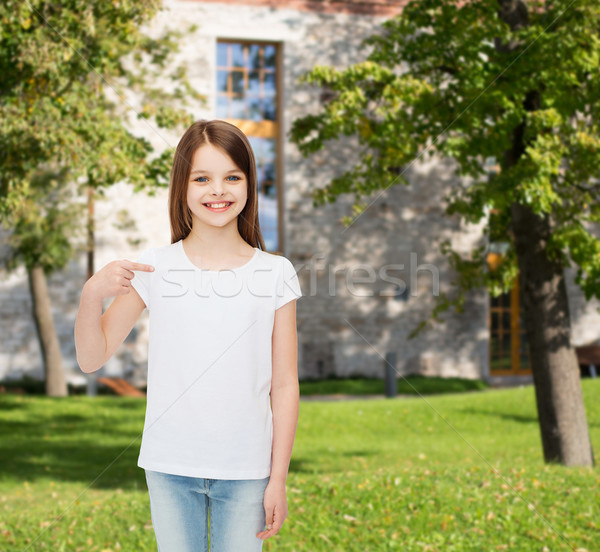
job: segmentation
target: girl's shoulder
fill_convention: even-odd
[[[275,308],[278,309],[292,299],[297,299],[302,297],[302,291],[296,269],[290,259],[284,256],[270,253],[266,253],[273,266],[273,271],[276,276],[276,281],[277,291]]]
[[[291,261],[286,257],[280,254],[259,250],[258,253],[260,259],[262,259],[264,263],[269,265],[273,268],[277,269],[281,271],[289,272],[290,268],[293,269],[293,265]]]
[[[283,255],[282,254],[265,251],[259,249],[259,254],[265,258],[267,260],[274,263],[284,263],[285,261],[289,261],[289,259]]]

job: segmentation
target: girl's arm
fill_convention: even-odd
[[[74,331],[77,360],[82,371],[88,373],[96,371],[107,362],[128,335],[145,306],[137,291],[131,285],[131,280],[134,276],[133,270],[152,271],[153,266],[122,260],[109,263],[88,280],[83,288]],[[102,315],[102,299],[116,296],[106,312]]]
[[[267,526],[267,530],[257,534],[257,538],[267,539],[279,531],[287,515],[286,482],[299,415],[299,388],[297,366],[296,300],[292,300],[276,310],[272,340],[272,359],[271,402],[273,422],[272,468],[269,483],[265,491],[264,501]]]

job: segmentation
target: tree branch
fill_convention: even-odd
[[[524,0],[498,0],[500,7],[498,14],[501,20],[505,22],[510,27],[511,31],[516,31],[529,25],[528,11],[527,6]],[[502,53],[510,53],[520,48],[524,45],[523,41],[512,40],[507,43],[503,43],[500,38],[495,37],[494,42],[495,49]]]

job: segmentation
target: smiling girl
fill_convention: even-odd
[[[286,257],[266,252],[259,226],[255,155],[245,135],[235,126],[220,120],[194,122],[181,138],[175,153],[169,190],[170,244],[146,249],[136,261],[112,260],[85,283],[74,329],[78,363],[85,373],[95,372],[110,359],[129,333],[144,308],[149,310],[148,384],[146,414],[138,466],[145,470],[153,525],[160,552],[207,551],[224,552],[261,551],[263,541],[279,532],[287,515],[286,482],[298,418],[299,399],[297,365],[296,299],[302,296],[295,269]],[[103,315],[102,299],[116,297]]]

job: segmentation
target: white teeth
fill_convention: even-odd
[[[209,204],[211,203],[207,204],[206,205],[213,208],[220,208],[225,207],[229,205],[229,202],[225,202],[227,203]]]

